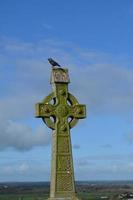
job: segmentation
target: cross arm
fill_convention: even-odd
[[[70,116],[74,118],[81,119],[85,118],[86,116],[86,106],[81,104],[76,105],[70,106],[71,108],[69,110]]]
[[[39,117],[37,118],[42,117],[43,118],[44,117],[48,118],[55,115],[55,110],[54,106],[50,104],[38,103],[36,105],[36,117]]]

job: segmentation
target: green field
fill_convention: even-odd
[[[4,195],[0,195],[0,200],[46,200],[48,198],[48,194],[41,194],[43,195],[35,194],[13,194],[15,195],[11,194],[13,195],[7,194],[2,194]],[[102,199],[99,197],[104,196],[106,196],[111,197],[107,199],[110,199],[111,198],[112,194],[104,194],[106,193],[102,194],[96,195],[92,193],[87,193],[83,192],[85,193],[81,192],[83,193],[79,193],[76,195],[80,198],[78,199],[87,200],[98,200]]]
[[[27,194],[23,195],[19,194],[14,195],[16,194],[12,195],[7,194],[3,195],[0,195],[0,200],[44,200],[48,198],[48,195],[39,196],[34,194]]]
[[[124,182],[104,182],[98,183],[100,182],[92,183],[88,183],[80,182],[82,183],[77,183],[76,187],[77,195],[76,195],[79,199],[84,200],[98,200],[103,199],[102,196],[105,199],[112,200],[117,200],[119,195],[125,193],[133,194],[133,181],[132,183]],[[41,183],[6,183],[0,184],[0,200],[44,200],[48,199],[50,191],[50,187],[49,183],[43,183],[39,182]]]

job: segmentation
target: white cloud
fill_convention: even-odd
[[[76,179],[81,180],[132,180],[133,178],[132,174],[133,172],[133,164],[132,155],[124,155],[120,154],[122,155],[104,155],[103,157],[100,155],[93,155],[86,157],[82,157],[75,160],[75,171]]]
[[[1,181],[21,181],[27,181],[31,180],[35,181],[44,180],[46,177],[48,181],[49,173],[48,168],[45,167],[47,166],[41,165],[42,166],[38,165],[38,166],[34,164],[35,163],[30,164],[27,162],[18,162],[17,164],[15,163],[11,163],[0,166],[0,173]],[[42,175],[43,173],[43,177]]]
[[[16,163],[7,164],[0,166],[0,172],[1,182],[4,181],[4,182],[7,181],[30,181],[48,181],[50,176],[50,171],[48,166],[47,166],[43,163],[40,165],[33,163],[32,164],[27,162],[22,162],[15,164]]]
[[[38,126],[34,132],[28,125],[27,125],[17,122],[12,121],[2,122],[1,120],[2,125],[0,128],[0,149],[2,150],[9,147],[14,148],[21,151],[29,150],[36,146],[45,146],[49,144],[50,142],[50,136],[43,126]]]
[[[133,104],[133,91],[132,87],[133,81],[133,70],[126,67],[121,66],[121,61],[118,62],[113,56],[103,53],[96,52],[88,50],[88,52],[73,46],[72,47],[68,45],[50,41],[45,41],[39,42],[35,44],[18,42],[19,41],[9,42],[10,41],[3,43],[4,56],[8,55],[10,57],[6,59],[5,64],[10,61],[10,65],[12,68],[12,62],[16,61],[13,67],[13,76],[14,80],[8,85],[8,89],[14,92],[17,97],[19,96],[20,98],[26,94],[26,97],[29,98],[28,93],[34,97],[39,97],[44,94],[45,96],[48,91],[49,85],[48,81],[50,76],[50,67],[46,60],[50,56],[54,56],[59,63],[68,65],[70,73],[71,81],[73,84],[72,91],[81,99],[85,102],[94,110],[98,112],[105,112],[107,111],[121,113],[129,112]],[[80,74],[80,79],[79,81],[78,74]],[[43,84],[43,83],[45,83],[45,89]],[[80,87],[80,93],[78,92]]]
[[[29,165],[27,163],[23,163],[18,167],[20,168],[18,168],[20,172],[24,172],[29,170]]]
[[[87,157],[83,157],[77,158],[74,162],[75,174],[76,180],[111,180],[115,179],[119,180],[132,180],[133,178],[132,173],[133,175],[133,159],[132,155],[125,154],[127,155],[123,156],[121,153],[121,155],[113,156],[115,155],[108,155],[104,156],[102,159],[100,155],[95,155],[93,160],[93,155]],[[42,180],[45,181],[49,180],[50,174],[50,169],[49,164],[51,163],[43,160],[39,162],[39,164],[35,160],[31,162],[30,160],[24,161],[13,162],[9,160],[9,161],[0,166],[0,173],[1,181],[6,180],[25,181],[29,180],[34,181]],[[131,159],[127,159],[125,158],[130,158]],[[97,159],[99,156],[99,160]],[[108,157],[109,159],[106,158]]]
[[[33,43],[24,42],[5,38],[0,40],[0,75],[1,81],[0,90],[2,91],[0,95],[0,121],[2,122],[0,134],[0,150],[9,147],[13,147],[19,149],[30,149],[35,146],[47,144],[48,139],[46,133],[39,132],[40,128],[36,131],[37,135],[26,125],[19,120],[24,120],[28,119],[32,120],[34,117],[34,106],[36,102],[38,102],[51,92],[51,86],[49,85],[50,67],[46,60],[50,56],[55,58],[59,63],[64,64],[68,67],[72,84],[70,86],[70,91],[78,98],[81,103],[86,103],[92,112],[101,114],[108,113],[108,114],[113,113],[118,114],[124,117],[128,113],[133,111],[133,70],[121,64],[124,59],[118,59],[114,56],[89,50],[84,50],[71,44],[63,43],[57,41],[45,40]],[[21,139],[17,138],[19,134]]]

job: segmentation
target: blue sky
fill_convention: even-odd
[[[133,1],[115,0],[110,1],[102,0],[77,0],[69,0],[65,1],[59,0],[32,0],[28,1],[8,0],[0,0],[0,78],[1,82],[0,87],[0,159],[0,181],[49,181],[50,173],[51,145],[51,132],[40,119],[34,119],[35,111],[34,105],[50,93],[52,89],[49,83],[50,71],[50,67],[47,61],[47,57],[53,57],[62,65],[68,68],[71,80],[69,87],[69,91],[77,97],[80,103],[87,105],[87,119],[81,120],[78,124],[71,132],[76,180],[133,180],[133,66],[133,25]]]

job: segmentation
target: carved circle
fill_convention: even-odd
[[[69,103],[71,106],[78,105],[79,104],[77,100],[72,94],[68,93],[68,99],[67,99]],[[78,120],[79,119],[76,119],[72,117],[72,118],[69,123],[69,127],[72,128],[77,124]]]
[[[55,128],[55,122],[50,118],[45,118],[47,117],[43,118],[42,118],[46,125],[50,128],[54,130]],[[55,98],[54,93],[50,93],[43,101],[44,104],[48,104],[51,100],[54,100],[55,102]],[[48,110],[47,109],[47,111],[48,111]]]
[[[47,113],[51,112],[50,111],[49,107],[46,105],[45,106],[44,111]]]
[[[63,117],[67,116],[68,112],[68,108],[65,106],[58,106],[58,107],[57,111],[60,116]],[[54,130],[55,128],[55,122],[54,122],[49,118],[45,118],[47,117],[43,118],[42,118],[44,122],[45,122],[48,127]],[[77,105],[79,104],[77,100],[72,94],[68,93],[68,101],[69,101],[71,106]],[[48,104],[52,99],[55,99],[54,93],[52,93],[48,95],[43,101],[44,104]],[[72,128],[77,124],[78,120],[79,119],[72,118],[72,119],[69,123],[69,127]]]
[[[59,116],[63,117],[67,116],[68,112],[68,110],[67,106],[61,105],[57,107],[57,111],[56,111],[58,115],[61,115]]]

